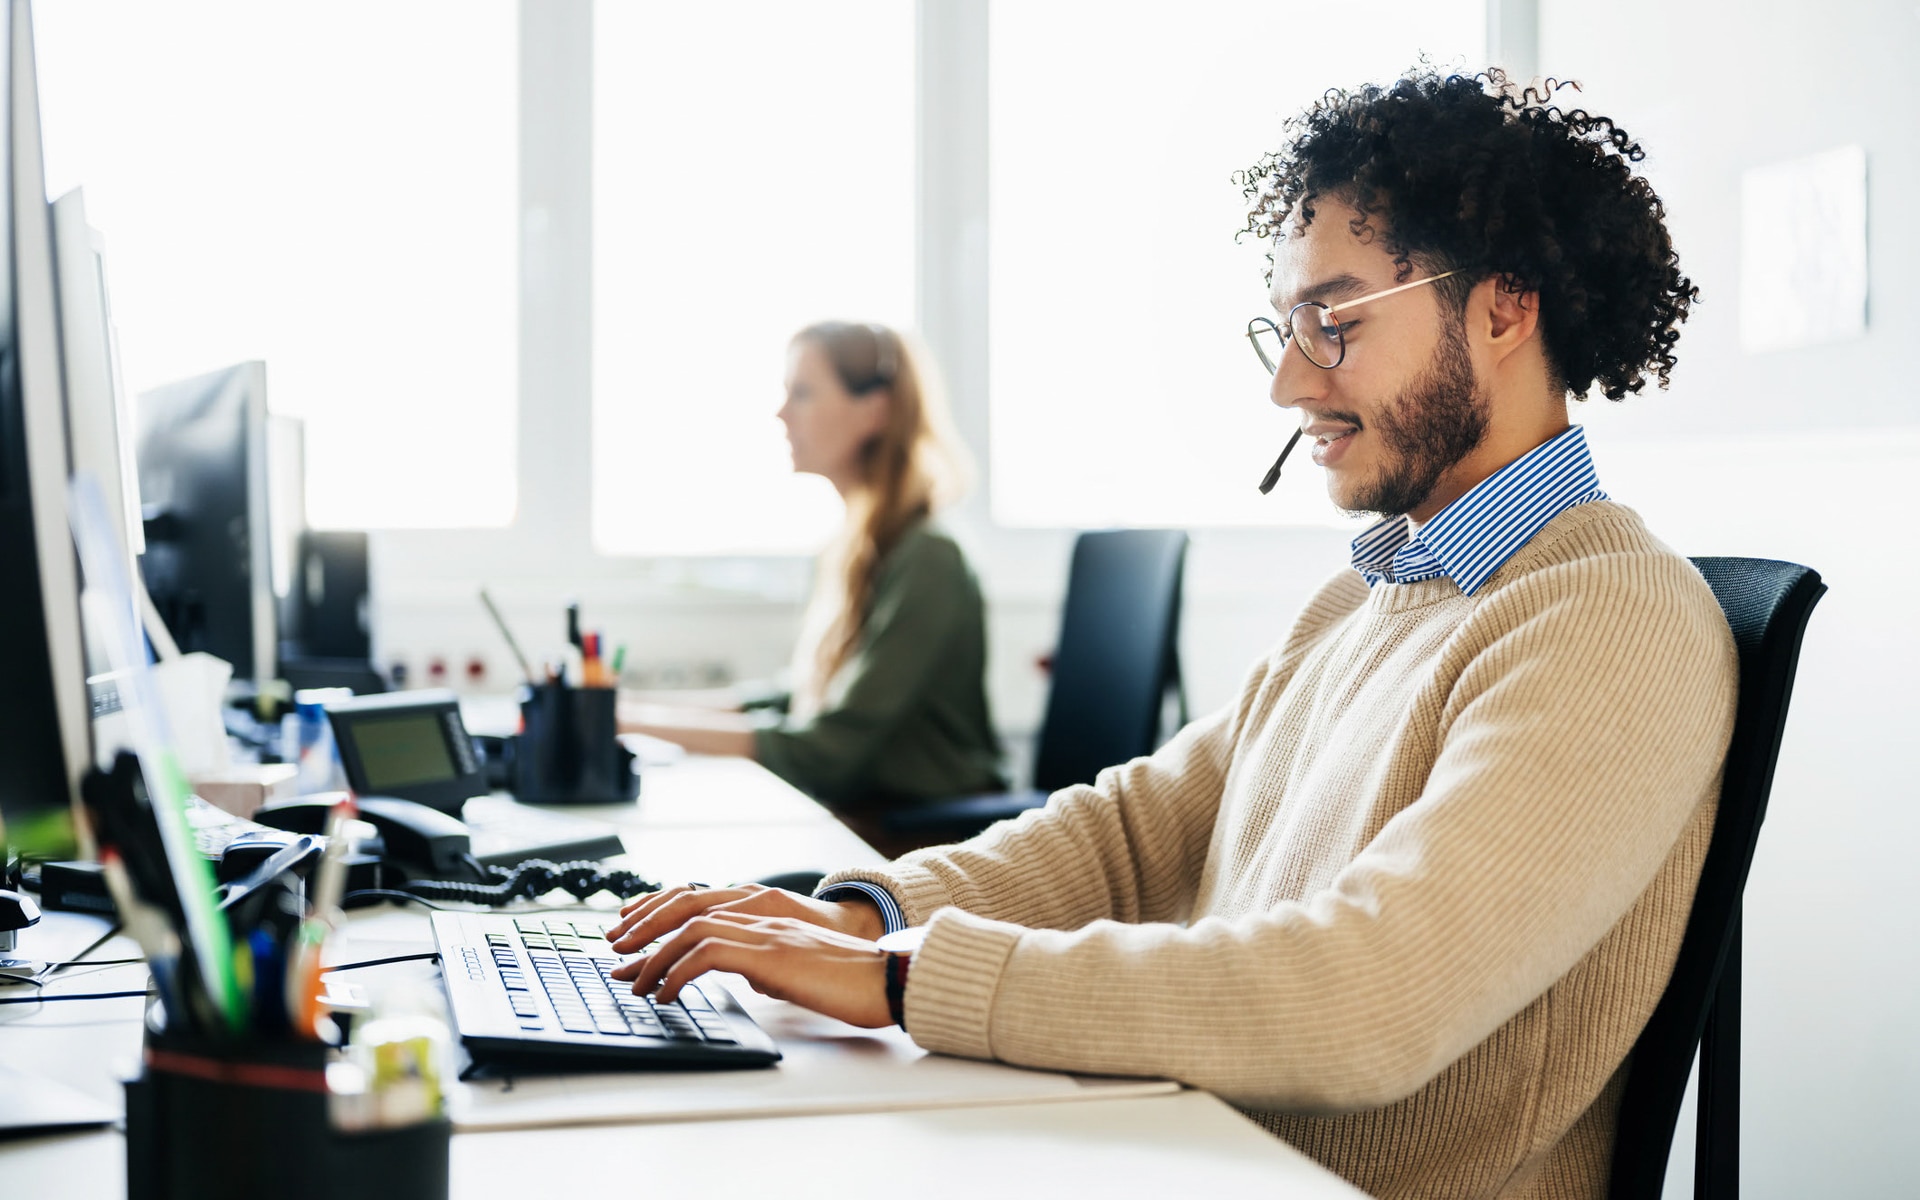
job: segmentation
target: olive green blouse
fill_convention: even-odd
[[[906,532],[881,564],[865,625],[855,650],[830,682],[821,711],[806,718],[793,717],[755,732],[756,759],[778,775],[824,801],[859,806],[900,804],[1005,789],[998,748],[984,687],[986,644],[984,604],[980,589],[957,543],[924,521]]]

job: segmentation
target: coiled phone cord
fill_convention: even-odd
[[[397,890],[428,900],[460,901],[501,907],[517,899],[533,899],[559,888],[582,901],[603,889],[623,898],[659,890],[660,885],[626,869],[605,869],[591,860],[557,863],[543,859],[528,859],[511,868],[483,864],[468,855],[466,864],[483,883],[452,880],[416,880],[400,885]]]

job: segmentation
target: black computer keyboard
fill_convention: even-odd
[[[603,936],[613,917],[600,915],[439,912],[431,917],[457,1033],[477,1064],[492,1061],[579,1067],[587,1058],[622,1066],[761,1066],[781,1058],[777,1046],[720,986],[709,981],[686,987],[672,1004],[632,994],[628,985],[610,977],[622,960]]]

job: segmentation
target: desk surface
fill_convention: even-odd
[[[722,1197],[765,1190],[781,1196],[898,1197],[907,1179],[914,1195],[945,1197],[1053,1192],[1063,1187],[1127,1195],[1178,1191],[1220,1195],[1232,1189],[1317,1200],[1351,1200],[1361,1194],[1205,1093],[1188,1091],[1149,1097],[830,1115],[806,1115],[459,1134],[452,1143],[453,1197],[559,1195],[591,1188],[697,1188]],[[748,878],[787,869],[820,868],[875,861],[876,855],[812,802],[749,762],[691,758],[648,769],[640,805],[580,810],[619,825],[634,869],[658,878]],[[108,1100],[137,1054],[139,1000],[0,1008],[0,1059],[19,1070],[55,1077]],[[110,1197],[125,1194],[122,1135],[110,1130],[0,1142],[0,1169],[11,1194]],[[346,948],[358,959],[418,949],[426,919],[389,910],[356,921]],[[72,992],[139,986],[141,967],[86,972],[56,989]],[[122,958],[130,943],[116,938],[94,957]],[[754,1009],[764,1019],[787,1006],[755,996]],[[816,1018],[792,1009],[794,1029]]]

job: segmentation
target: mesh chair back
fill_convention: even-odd
[[[1124,530],[1082,533],[1074,546],[1059,639],[1053,657],[1051,688],[1037,747],[1032,786],[1043,793],[1094,780],[1099,770],[1151,752],[1156,748],[1164,696],[1178,681],[1177,642],[1186,533],[1175,530]]]
[[[1619,1119],[1610,1182],[1611,1200],[1656,1200],[1662,1193],[1673,1134],[1697,1046],[1700,1052],[1699,1131],[1696,1146],[1696,1197],[1731,1197],[1737,1194],[1739,929],[1740,902],[1769,795],[1803,635],[1813,608],[1826,589],[1815,571],[1793,564],[1760,559],[1694,558],[1723,609],[1738,648],[1740,677],[1735,724],[1727,757],[1713,836],[1673,976],[1633,1051]]]

